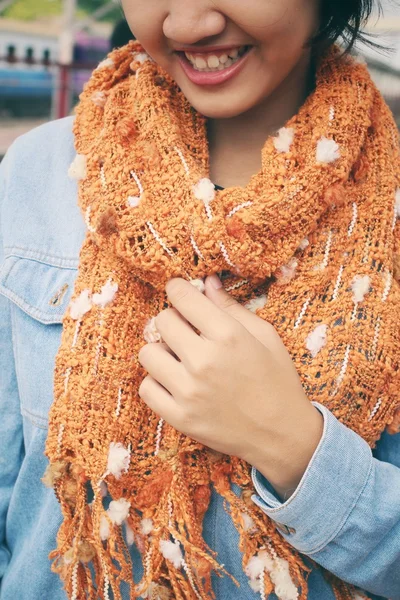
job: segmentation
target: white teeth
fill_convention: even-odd
[[[228,54],[222,54],[221,56],[211,55],[202,57],[198,55],[193,55],[189,53],[185,52],[185,56],[196,70],[203,71],[220,71],[229,67],[242,58],[244,52],[240,51],[245,49],[244,47],[240,49],[236,48],[231,50]]]
[[[200,69],[204,69],[208,66],[206,61],[203,58],[197,57],[195,59],[195,66]]]
[[[208,65],[208,67],[212,68],[216,68],[219,67],[220,63],[220,62],[217,56],[213,55],[214,56],[210,56],[207,61]]]

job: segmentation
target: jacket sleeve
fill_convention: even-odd
[[[15,482],[17,478],[24,454],[23,432],[13,350],[10,306],[8,300],[0,294],[0,591],[2,579],[6,571],[11,558],[11,554],[7,544],[6,528],[8,507],[11,499]],[[2,238],[2,215],[5,208],[7,174],[11,160],[9,153],[0,165],[0,269],[3,262],[4,254]]]
[[[394,435],[383,434],[377,448],[377,454],[382,454],[383,461],[375,458],[368,444],[357,434],[337,420],[329,410],[317,403],[313,403],[324,415],[324,429],[322,438],[297,489],[284,504],[279,500],[270,484],[257,470],[253,469],[252,475],[257,494],[251,498],[276,524],[283,537],[295,548],[343,580],[368,592],[394,600],[400,600],[400,434]]]

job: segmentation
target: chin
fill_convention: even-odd
[[[229,95],[223,94],[221,98],[217,93],[210,91],[207,98],[200,98],[193,94],[185,94],[189,102],[197,112],[210,119],[228,119],[236,117],[249,111],[260,103],[262,99],[256,99],[252,102],[249,102],[249,98],[243,99],[237,98],[236,101],[232,101],[233,92],[229,93]],[[184,94],[186,92],[182,90]]]
[[[212,119],[228,119],[236,117],[248,111],[251,107],[242,108],[236,107],[229,107],[229,108],[225,105],[209,107],[196,106],[192,104],[197,111],[198,112],[207,118]]]

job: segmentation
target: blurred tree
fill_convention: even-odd
[[[61,7],[62,3],[61,0],[15,0],[4,12],[2,16],[22,20],[34,20],[38,17],[43,16],[49,16],[61,14]]]
[[[2,15],[4,17],[29,21],[46,16],[55,16],[61,14],[62,10],[62,0],[15,0],[12,4],[5,9]],[[111,0],[78,0],[78,17],[87,17],[103,6],[111,3]],[[114,22],[121,17],[121,8],[116,4],[105,16],[100,19],[105,21]]]
[[[135,37],[131,31],[127,22],[124,18],[118,21],[113,30],[110,40],[110,45],[111,49],[120,47],[125,45],[131,40],[135,39]]]

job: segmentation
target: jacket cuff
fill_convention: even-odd
[[[365,440],[343,424],[325,407],[317,403],[312,403],[324,416],[324,426],[322,438],[295,492],[286,502],[282,503],[265,477],[253,467],[252,478],[257,494],[252,496],[253,502],[276,523],[277,528],[285,539],[295,548],[306,555],[321,551],[338,533],[356,504],[366,484],[373,462],[372,451]]]

